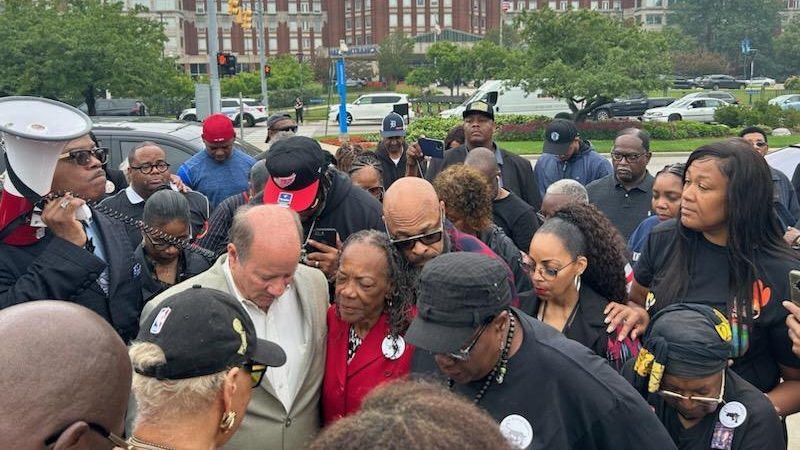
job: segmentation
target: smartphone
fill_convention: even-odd
[[[431,158],[444,159],[444,142],[441,140],[432,139],[421,137],[417,141],[423,154],[423,155],[433,157]]]
[[[789,273],[789,281],[790,289],[791,301],[800,307],[800,270],[791,270]]]
[[[337,235],[337,230],[333,228],[315,228],[312,232],[310,238],[315,241],[332,247],[336,247]],[[315,251],[315,249],[311,248],[310,251],[311,252]]]

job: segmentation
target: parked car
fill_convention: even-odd
[[[624,98],[616,99],[612,102],[601,104],[590,111],[588,114],[596,120],[605,120],[616,117],[641,117],[646,110],[669,105],[675,101],[673,97],[655,98],[648,98],[643,95],[638,97]]]
[[[118,167],[121,162],[126,159],[129,151],[135,146],[144,141],[150,141],[154,142],[164,149],[168,162],[171,166],[170,170],[175,173],[181,164],[199,151],[204,151],[205,147],[201,137],[203,127],[199,124],[171,119],[162,119],[148,118],[127,120],[99,119],[94,120],[93,132],[100,142],[101,146],[109,149],[109,164],[113,167]],[[236,137],[235,147],[252,156],[255,156],[262,152],[259,148]]]
[[[740,80],[728,75],[715,74],[713,75],[708,75],[701,78],[698,83],[699,87],[708,88],[715,90],[722,88],[737,89],[741,89],[745,88],[746,84],[745,80]]]
[[[316,105],[320,105],[324,104],[324,100],[323,98],[318,96],[313,96],[315,97],[307,97],[304,102],[305,105],[308,106]]]
[[[698,92],[694,92],[681,97],[678,101],[695,98],[713,98],[721,100],[731,104],[739,104],[739,101],[734,95],[727,91],[702,91]]]
[[[358,78],[349,78],[345,80],[345,86],[350,87],[365,87],[367,84],[367,80]]]
[[[699,98],[693,98],[677,101],[668,106],[647,110],[643,117],[643,121],[663,121],[661,122],[686,120],[704,122],[714,122],[714,111],[719,107],[728,105],[730,104],[719,99],[706,97]]]
[[[147,116],[148,112],[145,103],[141,100],[125,98],[101,99],[95,99],[95,116]],[[84,102],[78,106],[78,109],[88,114],[88,105]]]
[[[781,95],[769,100],[768,104],[772,105],[776,105],[783,109],[800,109],[800,94],[787,94],[785,95]]]
[[[346,104],[347,117],[346,118],[348,125],[356,121],[380,121],[389,113],[393,111],[396,105],[405,105],[408,110],[409,119],[413,119],[414,115],[413,109],[406,94],[392,93],[376,93],[362,95],[352,103]],[[329,120],[339,123],[339,105],[331,105],[329,112]]]
[[[751,79],[745,80],[746,87],[768,87],[775,86],[776,80],[771,78],[765,77],[755,77]]]
[[[693,79],[684,77],[675,76],[673,77],[667,77],[666,79],[671,85],[672,89],[693,89],[697,87],[697,83]]]
[[[258,123],[266,121],[268,117],[266,113],[266,109],[259,100],[251,98],[243,98],[244,108],[244,122],[246,126],[251,127]],[[222,113],[229,117],[237,127],[239,125],[240,103],[239,98],[222,98],[220,104]],[[182,111],[178,117],[179,120],[193,121],[197,121],[197,115],[196,108],[190,108]]]

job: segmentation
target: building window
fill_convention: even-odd
[[[202,75],[207,73],[207,64],[190,64],[190,72],[192,76]]]
[[[273,52],[277,52],[278,46],[278,41],[276,37],[270,37],[268,41],[268,43],[269,49],[275,51]]]
[[[290,1],[288,5],[288,13],[291,14],[297,14],[297,5],[295,2],[291,1]]]
[[[443,5],[446,7],[452,7],[452,0],[443,0]]]
[[[416,25],[418,29],[421,29],[425,27],[425,15],[423,14],[417,14],[416,19]]]
[[[295,52],[300,49],[299,48],[298,43],[298,39],[297,39],[290,37],[290,51]]]
[[[390,14],[389,17],[389,26],[390,28],[394,28],[398,26],[398,18],[397,14]]]
[[[309,7],[308,3],[304,2],[300,4],[300,12],[303,13],[308,13],[309,11]]]
[[[176,0],[156,0],[154,8],[155,11],[178,10],[179,8]]]
[[[348,17],[348,18],[345,19],[345,29],[348,30],[352,29],[352,19]]]
[[[579,1],[575,0],[574,0],[570,3],[572,4],[572,9],[577,10],[579,7]]]
[[[444,16],[443,25],[445,28],[452,27],[452,13],[445,13]]]
[[[602,1],[601,9],[604,10],[609,10],[610,8],[610,4],[608,0],[603,0],[605,1]]]
[[[205,35],[201,36],[198,36],[198,52],[200,53],[207,52],[207,40]]]
[[[416,0],[416,5],[419,9],[419,7],[424,7],[425,5],[425,0]]]
[[[371,28],[371,16],[366,16],[365,19],[364,27],[367,28]]]
[[[320,13],[321,11],[321,2],[317,0],[315,0],[313,4],[312,3],[312,8],[314,13]]]
[[[270,14],[276,14],[276,0],[268,0],[267,5],[267,13]]]
[[[275,32],[277,29],[277,20],[274,19],[274,17],[271,21],[269,18],[265,21],[267,22],[267,27],[269,32]]]
[[[645,23],[648,25],[661,25],[662,23],[662,15],[647,14],[645,17]]]
[[[197,1],[196,3],[196,7],[195,12],[198,14],[205,14],[206,12],[206,5],[205,1]]]
[[[412,23],[411,18],[411,14],[409,13],[405,14],[403,14],[403,26],[406,27],[411,27]]]
[[[398,1],[396,0],[389,0],[388,4],[390,8],[396,8],[398,5]]]
[[[351,11],[352,7],[351,2],[351,0],[345,0],[345,11],[347,12]]]
[[[565,1],[563,0],[559,2],[559,9],[562,10],[566,10],[568,6],[568,1]]]
[[[621,8],[621,2],[619,1],[614,1],[613,4],[613,9],[616,10],[620,10]]]
[[[290,31],[294,31],[297,30],[297,23],[295,20],[291,20],[288,25]]]
[[[253,49],[253,39],[249,37],[251,36],[246,35],[244,39],[244,48],[245,52],[252,53]]]

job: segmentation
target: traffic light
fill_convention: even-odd
[[[240,24],[244,30],[248,30],[252,28],[252,10],[248,9],[246,9],[242,11]]]
[[[237,62],[236,56],[229,53],[223,52],[219,52],[217,55],[218,71],[220,75],[236,75],[237,70],[236,66]]]
[[[265,65],[264,68],[265,77],[269,78],[271,75],[271,66],[269,65]]]
[[[240,10],[240,0],[228,0],[228,14],[233,16],[237,16],[239,14]]]

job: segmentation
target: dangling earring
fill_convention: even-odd
[[[581,288],[581,274],[577,274],[579,275],[576,275],[574,283],[577,291],[579,292]]]
[[[224,434],[229,432],[233,428],[237,413],[234,411],[226,411],[223,415],[219,426],[223,433]]]

